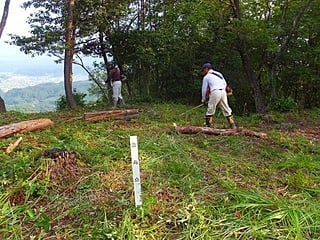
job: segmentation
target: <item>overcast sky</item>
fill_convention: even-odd
[[[61,67],[56,65],[53,59],[46,56],[36,57],[32,57],[21,52],[18,47],[13,45],[9,45],[6,41],[10,41],[8,34],[15,34],[19,35],[24,36],[28,35],[29,30],[29,26],[26,22],[29,15],[30,10],[27,11],[20,7],[25,0],[11,0],[10,5],[8,18],[6,24],[4,31],[0,40],[0,72],[8,71],[12,72],[23,71],[29,67],[33,71],[32,69],[37,69],[50,66],[54,69],[58,69]],[[4,5],[4,0],[3,0],[0,3],[1,16]]]
[[[1,46],[1,50],[0,59],[9,57],[16,56],[21,53],[20,52],[16,46],[11,46],[9,45],[4,42],[10,40],[9,34],[28,35],[29,27],[27,23],[26,24],[28,14],[25,10],[20,7],[20,5],[25,1],[23,0],[11,0],[8,17],[5,28],[0,41]],[[1,16],[4,5],[4,0],[0,2]],[[22,53],[21,55],[23,58],[25,54]]]
[[[8,17],[5,28],[2,34],[0,41],[0,89],[6,91],[14,87],[19,86],[24,87],[29,85],[33,85],[37,83],[63,81],[62,74],[63,76],[63,64],[56,64],[53,57],[43,56],[32,57],[19,51],[19,47],[10,45],[4,42],[6,41],[10,41],[8,34],[15,34],[23,36],[27,36],[29,31],[29,26],[26,22],[29,15],[27,11],[20,7],[25,0],[11,0]],[[75,80],[85,80],[87,74],[80,67],[75,65],[74,68],[75,75],[81,75],[81,79],[77,79],[75,76]],[[1,18],[5,0],[0,0],[0,16]],[[30,83],[34,81],[34,84]]]

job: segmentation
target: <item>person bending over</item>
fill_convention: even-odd
[[[226,89],[227,85],[226,81],[222,74],[218,71],[214,71],[210,63],[205,63],[202,68],[204,75],[202,85],[202,102],[204,105],[207,101],[207,110],[205,118],[207,127],[211,127],[213,122],[213,117],[218,106],[221,109],[223,114],[227,119],[228,122],[231,129],[236,129],[236,125],[233,118],[231,108],[229,107]]]

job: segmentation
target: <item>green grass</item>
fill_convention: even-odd
[[[16,240],[23,239],[199,239],[319,239],[320,233],[320,189],[320,169],[319,110],[297,111],[288,114],[272,113],[268,116],[269,121],[264,120],[257,115],[236,118],[237,124],[248,129],[267,133],[267,139],[239,135],[227,136],[212,136],[201,134],[188,135],[176,133],[173,129],[173,123],[180,125],[202,125],[204,120],[204,107],[187,112],[192,106],[165,104],[140,106],[140,117],[129,121],[113,120],[100,121],[95,123],[72,119],[83,115],[84,111],[31,114],[26,114],[14,112],[2,113],[0,121],[1,125],[37,118],[51,118],[54,122],[54,127],[45,130],[15,135],[2,139],[0,143],[3,150],[21,136],[23,140],[11,154],[0,151],[0,239]],[[138,141],[142,188],[142,207],[136,208],[134,202],[129,140],[131,135],[137,135]],[[77,167],[71,170],[63,167],[54,172],[56,164],[42,156],[43,152],[54,148],[59,148],[77,152]],[[226,121],[219,112],[215,118],[215,127],[222,128],[228,127]],[[305,115],[312,116],[312,123],[308,123],[309,119],[304,119]],[[282,123],[290,123],[290,125],[278,126]]]

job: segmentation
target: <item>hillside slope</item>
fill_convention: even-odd
[[[45,83],[25,88],[13,89],[1,94],[2,97],[5,101],[7,110],[19,111],[24,112],[46,112],[55,111],[57,106],[57,101],[61,96],[65,96],[65,92],[63,82],[58,83]],[[77,81],[73,83],[73,88],[79,93],[87,93],[91,83],[88,81]]]
[[[16,135],[1,140],[1,148],[5,148],[20,136],[24,139],[10,155],[1,151],[0,200],[0,239],[172,239],[318,239],[320,235],[320,190],[320,123],[319,110],[284,113],[271,113],[263,118],[257,115],[236,118],[239,127],[266,133],[266,139],[240,135],[224,136],[178,134],[172,127],[174,122],[178,125],[202,125],[204,109],[197,109],[181,117],[177,117],[191,106],[163,104],[157,105],[129,106],[140,110],[140,116],[130,121],[114,120],[87,122],[80,118],[86,110],[79,112],[64,112],[35,114],[9,113],[1,114],[0,125],[36,118],[50,118],[54,123],[54,127],[41,131]],[[137,136],[140,162],[142,193],[142,207],[136,208],[134,203],[130,145],[130,136]],[[228,125],[225,120],[218,112],[215,123],[215,128],[224,128]]]

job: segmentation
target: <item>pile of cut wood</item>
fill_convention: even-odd
[[[16,133],[23,133],[30,132],[38,130],[41,130],[52,127],[54,125],[53,121],[49,119],[43,118],[44,119],[39,119],[23,121],[21,122],[13,123],[6,125],[0,127],[0,138],[8,137]],[[114,110],[98,112],[84,113],[83,117],[77,118],[75,119],[82,119],[88,121],[96,121],[109,119],[124,120],[128,120],[139,116],[139,111],[136,109],[127,109],[123,110]],[[11,144],[6,148],[5,152],[8,153],[12,152],[20,143],[22,141],[22,137],[18,137],[20,138]]]
[[[210,135],[235,135],[242,134],[248,136],[252,136],[260,138],[265,138],[267,134],[239,128],[235,129],[217,129],[205,127],[191,126],[175,126],[174,127],[177,132],[187,134],[191,134],[202,133]],[[24,121],[7,125],[0,127],[0,138],[4,138],[16,133],[22,133],[45,129],[53,126],[54,124],[52,120],[43,118],[45,119],[39,119]],[[97,121],[109,119],[122,120],[129,120],[135,118],[139,116],[139,109],[126,109],[124,110],[112,110],[108,111],[94,112],[84,113],[83,117],[77,118],[78,119],[82,119],[86,121]],[[22,137],[21,137],[13,143],[9,145],[5,152],[9,153],[12,152],[19,144],[22,140]]]

